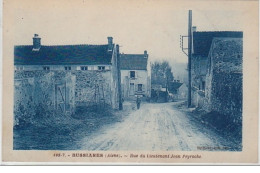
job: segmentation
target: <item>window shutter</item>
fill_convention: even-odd
[[[138,84],[136,84],[135,87],[135,91],[138,91]]]

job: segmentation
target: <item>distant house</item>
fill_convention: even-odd
[[[150,72],[148,64],[148,56],[147,51],[144,51],[144,54],[120,54],[120,60],[121,78],[122,94],[124,99],[133,99],[138,95],[143,97],[148,98],[151,96],[151,87]]]
[[[168,102],[169,98],[169,91],[167,91],[166,87],[161,86],[163,85],[157,84],[152,84],[151,87],[151,101],[154,102],[161,103]]]
[[[173,100],[182,100],[187,99],[188,89],[187,85],[184,83],[180,82],[180,80],[175,80],[172,82],[170,82],[169,87],[169,92],[172,94]]]
[[[192,37],[193,39],[192,45],[192,50],[191,71],[191,79],[192,101],[192,105],[198,107],[199,107],[203,106],[204,102],[205,95],[206,81],[206,76],[209,66],[209,53],[212,43],[213,39],[216,38],[222,37],[223,38],[242,38],[244,33],[240,32],[228,31],[220,31],[214,32],[216,31],[204,32],[197,32],[195,27],[193,27]]]
[[[175,80],[169,83],[169,92],[173,94],[177,94],[178,92],[179,87],[183,84],[179,81],[181,80]]]
[[[33,45],[21,45],[14,47],[15,82],[22,81],[29,78],[32,79],[31,90],[30,96],[35,100],[41,95],[44,88],[39,85],[46,84],[49,88],[46,94],[45,98],[50,100],[50,105],[54,105],[58,109],[59,107],[63,109],[63,104],[61,107],[60,103],[66,103],[69,99],[77,105],[85,105],[104,104],[112,106],[114,108],[118,108],[119,98],[119,83],[120,79],[119,74],[118,60],[119,54],[119,46],[114,45],[112,37],[108,37],[108,43],[101,45],[89,45],[85,44],[79,45],[41,45],[41,39],[38,34],[35,34],[33,38]],[[16,99],[18,103],[23,99],[19,98],[24,96],[17,96]],[[69,80],[65,80],[66,77]]]
[[[178,98],[179,100],[183,100],[187,99],[188,95],[188,86],[184,83],[179,87],[178,92]]]

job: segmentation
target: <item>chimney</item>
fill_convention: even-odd
[[[147,50],[145,50],[144,53],[144,57],[147,58],[148,58]]]
[[[197,31],[197,27],[195,26],[192,27],[192,32],[196,32]]]
[[[38,34],[34,34],[33,41],[33,47],[32,51],[39,51],[41,46],[41,39]]]
[[[108,41],[108,51],[112,51],[113,47],[113,37],[107,37]]]

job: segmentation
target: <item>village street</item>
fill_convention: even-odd
[[[147,103],[142,105],[139,110],[135,110],[123,119],[122,122],[118,122],[102,128],[90,136],[83,138],[80,142],[83,150],[154,150],[173,150],[192,151],[201,149],[201,147],[208,148],[205,150],[212,150],[212,147],[218,147],[223,150],[226,147],[232,147],[233,144],[225,140],[208,128],[202,125],[197,121],[195,119],[174,107],[174,103]]]

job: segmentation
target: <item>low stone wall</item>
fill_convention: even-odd
[[[22,122],[29,122],[33,123],[36,118],[44,118],[44,116],[50,116],[57,112],[68,113],[73,113],[75,106],[75,100],[74,96],[75,90],[74,88],[75,84],[75,77],[69,73],[63,72],[57,72],[35,71],[17,71],[14,75],[14,106],[15,124],[19,125],[18,124]],[[58,109],[60,103],[57,97],[57,86],[64,86],[60,94],[60,100],[64,99],[63,104],[63,110]]]
[[[59,109],[60,106],[58,102],[62,102],[66,97],[66,101],[64,101],[66,111],[74,112],[76,106],[86,106],[86,107],[95,105],[100,106],[108,106],[113,107],[112,99],[115,99],[113,95],[116,91],[116,88],[111,87],[112,81],[111,71],[108,70],[104,71],[44,71],[40,70],[38,71],[15,71],[15,90],[14,96],[15,106],[14,104],[15,111],[19,111],[19,109],[25,109],[28,111],[33,107],[37,107],[37,105],[44,106],[44,109],[48,110],[52,110]],[[64,105],[60,105],[63,109]]]

